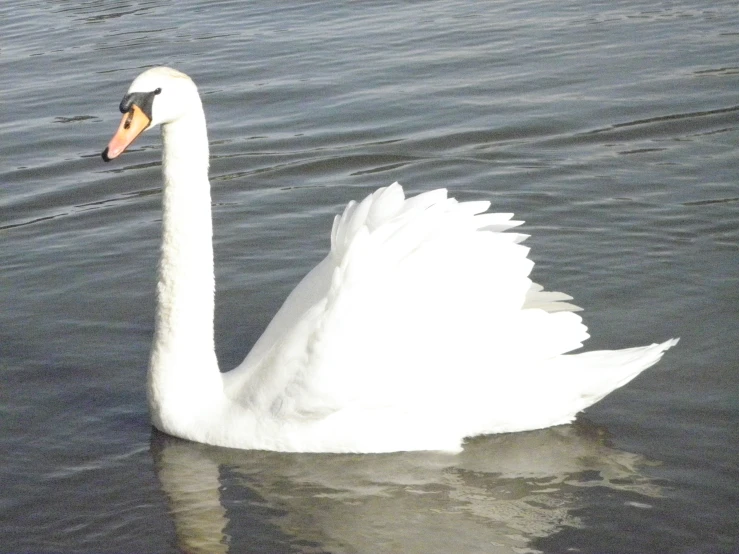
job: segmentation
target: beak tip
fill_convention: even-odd
[[[107,147],[103,150],[102,155],[102,157],[103,161],[108,162],[112,159],[108,156],[108,147]]]

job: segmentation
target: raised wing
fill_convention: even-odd
[[[470,404],[484,402],[486,389],[505,387],[523,378],[538,362],[579,347],[588,334],[565,294],[545,292],[527,278],[534,263],[527,259],[528,249],[519,243],[527,236],[505,231],[520,224],[509,214],[486,213],[489,202],[458,202],[439,189],[407,199],[397,183],[372,194],[359,203],[352,202],[333,223],[330,254],[295,288],[243,364],[224,376],[231,399],[279,417],[321,418],[341,410],[397,410],[426,414],[455,409],[457,426]],[[478,410],[470,411],[470,426],[480,426]]]

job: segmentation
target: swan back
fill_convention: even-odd
[[[528,276],[534,263],[527,259],[528,249],[520,244],[526,236],[506,231],[520,224],[509,214],[487,214],[488,202],[457,202],[441,189],[406,199],[401,187],[397,184],[379,190],[358,203],[351,203],[333,222],[330,254],[293,292],[240,368],[225,375],[230,398],[285,420],[296,418],[344,418],[353,412],[398,422],[412,414],[418,428],[413,433],[432,428],[437,441],[453,436],[458,446],[461,436],[480,434],[492,425],[490,404],[510,401],[512,389],[532,378],[538,362],[579,347],[588,334],[579,317],[568,310],[525,309],[532,286]]]

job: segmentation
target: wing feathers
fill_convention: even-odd
[[[518,244],[525,236],[503,232],[520,224],[509,214],[483,214],[490,202],[461,202],[448,198],[445,190],[435,190],[405,200],[401,186],[394,184],[350,205],[333,223],[331,260],[333,267],[323,312],[317,317],[310,337],[305,337],[305,350],[310,352],[309,363],[293,381],[311,384],[290,402],[300,412],[324,412],[328,406],[356,403],[375,408],[404,402],[407,406],[432,403],[452,387],[467,387],[472,379],[493,387],[499,366],[553,356],[578,348],[588,335],[579,317],[569,313],[553,315],[544,309],[522,309],[533,288],[528,276],[534,264],[527,257],[529,249]],[[564,296],[538,290],[536,308],[564,300]]]
[[[547,413],[531,413],[514,402],[531,383],[549,382],[554,389],[561,372],[565,388],[576,390],[579,384],[566,375],[569,364],[579,367],[589,361],[631,365],[626,380],[657,360],[672,343],[634,351],[635,362],[624,352],[613,358],[598,353],[561,356],[582,346],[589,334],[565,293],[546,291],[528,278],[534,263],[527,258],[529,249],[520,244],[527,235],[507,231],[521,224],[509,213],[486,213],[490,202],[457,202],[442,188],[407,199],[397,183],[350,204],[333,222],[330,254],[295,289],[242,365],[224,376],[236,402],[259,403],[283,421],[339,418],[339,414],[375,413],[391,421],[412,413],[416,421],[451,422],[460,428],[448,429],[449,436],[464,436],[491,431],[519,430],[500,414],[507,409],[523,428],[543,427],[564,421],[575,414],[565,405],[550,407],[557,421],[545,420]],[[258,397],[249,392],[256,384],[262,389]]]

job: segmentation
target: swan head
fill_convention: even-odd
[[[135,78],[121,102],[119,108],[123,115],[119,128],[102,154],[103,159],[107,162],[123,153],[141,133],[158,125],[165,125],[176,121],[190,112],[194,106],[200,106],[200,99],[194,82],[185,74],[167,67],[155,67],[145,71]]]

